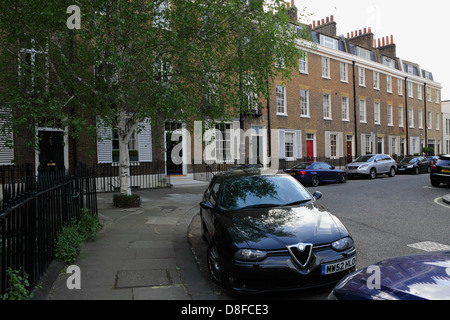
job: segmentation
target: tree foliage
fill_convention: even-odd
[[[11,110],[7,120],[14,130],[33,129],[36,125],[65,127],[74,136],[90,129],[95,132],[96,122],[91,120],[99,116],[105,125],[119,129],[120,143],[127,143],[131,133],[143,119],[150,119],[153,125],[159,125],[165,119],[187,120],[198,119],[229,119],[248,107],[249,93],[263,97],[268,97],[267,80],[281,74],[287,78],[297,65],[302,52],[297,44],[300,36],[289,24],[286,3],[279,0],[227,0],[121,0],[75,1],[81,12],[81,29],[70,30],[66,24],[68,2],[60,0],[3,0],[0,5],[0,68],[3,77],[0,101]],[[273,68],[275,59],[283,62],[283,68]],[[124,154],[120,162],[126,161]]]

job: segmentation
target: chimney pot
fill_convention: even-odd
[[[381,47],[381,41],[379,37],[378,40],[378,47]]]
[[[291,0],[291,6],[294,7],[295,6],[294,1],[295,0]]]
[[[385,39],[383,36],[382,41],[382,45],[385,46]]]
[[[321,23],[324,24],[325,23],[325,19],[322,19]]]
[[[391,44],[393,44],[394,43],[393,36],[392,34],[391,36]]]
[[[330,19],[333,23],[334,19],[334,15],[331,15],[330,18]]]
[[[326,23],[329,23],[330,21],[328,16],[326,19]]]
[[[389,38],[390,37],[386,36],[386,45],[387,45],[391,44],[389,42]]]
[[[368,33],[367,32],[367,28],[364,28],[364,34]]]
[[[312,26],[312,27],[314,30],[316,26],[316,22],[314,19]]]
[[[369,34],[370,33],[372,33],[371,28],[370,26],[368,29]]]
[[[347,33],[347,38],[350,38],[349,33]]]

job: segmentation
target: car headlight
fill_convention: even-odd
[[[413,168],[413,165],[408,165],[407,168],[409,169]]]
[[[331,245],[334,250],[339,251],[343,251],[353,247],[354,245],[354,244],[353,240],[349,237],[345,237],[332,243]]]
[[[267,256],[267,252],[259,250],[247,249],[240,249],[235,253],[234,257],[236,260],[255,261],[262,260]]]
[[[358,168],[360,169],[364,169],[368,167],[368,164],[363,164],[365,165],[362,165]]]

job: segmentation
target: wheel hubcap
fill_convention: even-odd
[[[216,246],[213,246],[210,251],[209,257],[208,260],[210,273],[217,282],[221,282],[220,269],[219,258]]]

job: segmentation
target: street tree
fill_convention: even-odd
[[[33,130],[37,126],[59,126],[75,138],[82,133],[95,132],[99,127],[114,128],[118,134],[121,193],[131,195],[128,144],[134,132],[138,133],[144,120],[153,126],[160,126],[165,119],[184,121],[211,119],[227,119],[244,112],[250,103],[258,103],[253,97],[267,98],[269,94],[268,82],[280,75],[286,79],[298,66],[298,60],[304,54],[297,43],[303,36],[289,22],[287,2],[278,0],[101,0],[96,1],[78,0],[69,10],[66,0],[3,0],[0,6],[0,68],[3,77],[0,98],[3,105],[2,120],[8,124],[3,130]],[[37,147],[37,141],[32,139],[29,144]]]

